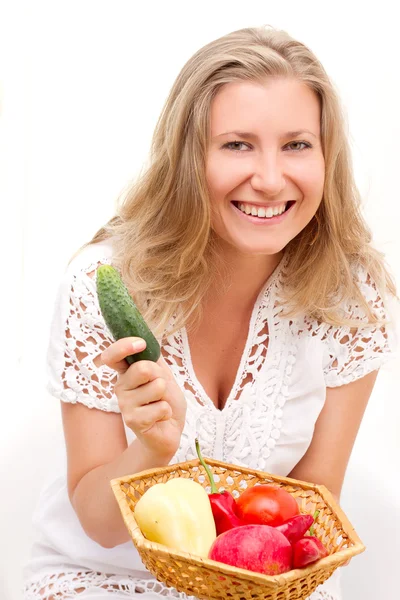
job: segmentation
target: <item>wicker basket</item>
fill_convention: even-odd
[[[127,528],[146,568],[161,582],[178,590],[201,599],[264,600],[298,600],[306,598],[340,566],[353,556],[364,551],[364,546],[343,512],[325,487],[244,468],[206,458],[221,490],[226,489],[236,496],[245,489],[259,483],[268,483],[285,489],[295,497],[302,512],[313,514],[316,510],[320,511],[314,527],[316,536],[320,538],[330,555],[307,568],[293,570],[277,576],[268,576],[230,566],[186,553],[175,551],[171,548],[148,540],[142,534],[134,518],[135,504],[150,486],[177,477],[189,478],[200,483],[209,492],[208,481],[205,471],[197,459],[163,468],[150,470],[133,475],[112,480],[111,484]]]

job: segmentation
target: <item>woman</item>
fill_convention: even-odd
[[[387,303],[396,291],[379,255],[370,245],[370,235],[360,212],[339,102],[325,71],[310,50],[281,31],[245,28],[206,45],[187,62],[176,80],[155,131],[150,167],[127,196],[117,214],[71,262],[62,282],[54,316],[49,350],[50,392],[61,401],[69,470],[43,492],[35,518],[39,534],[26,575],[25,600],[122,597],[143,594],[142,598],[185,597],[159,583],[145,570],[124,525],[108,481],[112,478],[196,457],[194,438],[199,437],[204,455],[228,462],[326,485],[338,499],[353,444],[379,368],[393,353],[393,337]],[[96,269],[100,264],[115,264],[162,346],[162,358],[156,363],[141,361],[128,367],[124,357],[144,349],[143,339],[126,338],[114,343],[101,317],[95,291]],[[311,595],[312,600],[339,600],[338,572]]]

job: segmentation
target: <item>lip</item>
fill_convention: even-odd
[[[261,218],[251,215],[244,214],[232,201],[231,204],[235,213],[239,215],[247,221],[259,226],[270,226],[281,223],[287,216],[292,210],[296,203],[294,200],[293,203],[286,211],[279,215],[269,218]],[[257,206],[264,206],[262,207],[275,206],[273,205],[261,205],[257,204]],[[255,203],[252,204],[256,205]]]
[[[266,208],[280,206],[283,204],[287,204],[289,202],[294,202],[294,200],[289,200],[277,202],[268,202],[264,203],[256,202],[250,202],[242,200],[238,200],[234,199],[230,201],[233,203],[242,204],[248,204],[252,206],[254,206]]]

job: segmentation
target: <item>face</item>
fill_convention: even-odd
[[[273,255],[280,253],[285,247],[313,218],[322,199],[324,183],[324,161],[320,137],[320,106],[317,96],[304,84],[293,79],[272,79],[265,83],[247,82],[236,82],[225,85],[214,98],[211,108],[211,137],[208,151],[206,173],[212,204],[212,227],[219,237],[242,254]]]

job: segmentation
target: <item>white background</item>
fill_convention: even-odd
[[[268,24],[284,29],[311,47],[322,61],[340,93],[347,112],[357,180],[364,199],[364,209],[374,233],[376,245],[385,252],[393,274],[400,281],[399,205],[400,76],[399,71],[398,26],[392,2],[278,2],[226,1],[181,2],[85,1],[0,2],[0,92],[1,294],[1,368],[0,469],[1,485],[0,530],[1,537],[0,598],[8,600],[20,599],[21,566],[27,558],[32,537],[31,514],[41,486],[64,455],[58,402],[45,393],[45,355],[56,288],[69,257],[113,214],[115,200],[146,159],[152,130],[172,82],[185,61],[201,46],[219,36],[245,26]],[[400,508],[397,478],[399,454],[399,360],[383,368],[369,405],[350,461],[341,504],[368,549],[343,570],[344,600],[397,600]]]

